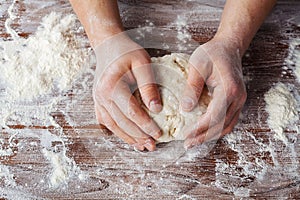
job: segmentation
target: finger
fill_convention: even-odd
[[[184,143],[184,147],[187,149],[192,147],[198,144],[201,144],[207,141],[218,139],[221,137],[222,131],[224,127],[223,125],[224,125],[223,123],[219,123],[215,125],[207,130],[204,131],[195,135],[191,136],[186,139]]]
[[[137,142],[134,138],[125,133],[115,122],[107,111],[103,106],[99,106],[98,109],[104,124],[105,124],[105,126],[117,136],[121,139],[127,143],[131,145],[136,144]]]
[[[101,115],[96,106],[95,105],[95,110],[96,118],[100,126],[100,129],[107,129],[107,127],[105,126],[103,121]]]
[[[181,101],[181,107],[182,107],[184,111],[191,111],[195,106],[198,102],[200,96],[205,82],[207,78],[208,78],[212,71],[212,62],[211,62],[209,57],[206,53],[202,48],[197,48],[193,54],[191,56],[189,60],[189,66],[188,64],[189,74],[187,84],[183,97]]]
[[[236,101],[234,101],[228,108],[226,115],[225,122],[225,127],[229,126],[228,125],[233,119],[234,118],[236,113],[241,109],[238,102]]]
[[[126,117],[119,108],[114,102],[109,103],[111,104],[110,107],[112,116],[111,116],[118,126],[123,130],[130,136],[136,140],[139,144],[144,146],[150,151],[151,151],[155,150],[155,143],[153,139],[151,139],[151,137],[145,133],[133,122]]]
[[[199,135],[194,138],[190,137],[186,139],[184,145],[186,149],[191,148],[196,145],[199,144],[210,141],[219,139],[220,138],[231,132],[238,121],[241,109],[237,112],[235,113],[233,118],[230,122],[229,124],[224,127],[222,123],[220,123],[216,125],[208,130],[198,134]]]
[[[208,106],[207,110],[205,114],[199,117],[198,121],[194,126],[186,127],[183,134],[184,134],[184,138],[191,137],[195,137],[200,133],[204,132],[217,124],[222,123],[224,124],[226,113],[227,108],[226,95],[224,95],[223,86],[219,86],[214,89],[214,91],[213,96],[211,101]]]
[[[161,97],[160,96],[158,88],[156,84],[154,76],[152,66],[151,68],[150,60],[145,60],[143,61],[139,60],[139,62],[133,63],[132,66],[132,72],[135,78],[143,101],[147,108],[151,111],[155,113],[159,113],[162,109]]]
[[[149,135],[155,139],[157,139],[163,134],[158,126],[142,108],[134,96],[132,95],[130,90],[127,84],[120,81],[115,88],[114,92],[113,93],[113,98],[119,109],[115,111],[122,111],[120,112],[126,116],[123,118],[127,118],[131,121],[145,133]],[[119,114],[115,116],[117,117],[122,115],[120,114]]]
[[[226,129],[225,127],[222,133],[222,137],[223,136],[229,133],[233,130],[234,127],[237,123],[239,119],[240,114],[242,109],[239,109],[235,114],[233,118],[227,126]]]
[[[191,111],[195,106],[199,100],[200,97],[204,86],[204,80],[203,78],[193,66],[191,65],[189,68],[189,74],[187,82],[187,86],[185,87],[183,97],[181,100],[181,106],[184,111]]]

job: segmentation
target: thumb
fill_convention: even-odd
[[[212,64],[210,58],[202,48],[202,47],[197,48],[190,58],[188,67],[189,71],[188,76],[187,83],[183,93],[183,96],[181,100],[181,106],[183,110],[188,112],[192,110],[197,105],[203,89],[206,80],[211,73],[212,68]]]

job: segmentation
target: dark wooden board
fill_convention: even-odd
[[[220,140],[206,156],[197,155],[194,159],[177,160],[184,152],[180,143],[169,145],[160,145],[155,153],[147,153],[135,152],[122,142],[104,130],[100,130],[94,119],[93,100],[91,96],[92,79],[84,97],[79,97],[72,91],[76,89],[65,92],[69,99],[58,104],[55,112],[50,113],[53,118],[60,127],[45,127],[38,124],[28,127],[12,123],[9,130],[1,129],[1,137],[6,143],[13,134],[18,133],[12,138],[16,145],[12,147],[15,153],[10,156],[1,157],[1,165],[8,166],[17,186],[13,187],[5,184],[5,178],[0,175],[0,190],[4,199],[17,194],[22,198],[39,198],[60,199],[77,198],[100,199],[228,199],[245,197],[251,199],[300,199],[299,135],[293,130],[286,130],[285,133],[295,140],[293,148],[285,146],[282,142],[275,140],[266,122],[267,114],[264,110],[265,105],[264,95],[273,85],[279,81],[292,84],[299,90],[299,85],[296,81],[291,71],[282,77],[282,67],[286,65],[285,60],[289,53],[289,41],[300,37],[300,28],[289,22],[292,17],[299,16],[300,1],[279,1],[271,14],[258,32],[253,41],[243,60],[243,69],[247,82],[248,99],[243,110],[243,116],[230,138]],[[151,22],[156,26],[163,28],[169,33],[168,38],[175,44],[179,43],[176,37],[176,27],[174,23],[179,15],[186,18],[194,40],[202,44],[212,38],[217,29],[224,1],[186,1],[172,0],[168,1],[146,0],[139,1],[131,0],[121,0],[120,5],[120,11],[126,30],[147,25]],[[67,148],[66,155],[74,161],[81,171],[89,175],[86,181],[80,181],[77,176],[71,177],[67,184],[59,188],[49,188],[47,182],[51,169],[49,161],[44,158],[39,135],[45,132],[60,136]],[[53,11],[67,13],[73,12],[67,1],[42,1],[28,0],[17,2],[14,10],[20,17],[15,20],[12,26],[21,37],[27,37],[33,33],[39,24],[41,17]],[[9,39],[4,26],[7,15],[6,9],[13,1],[3,0],[0,4],[2,11],[0,18],[0,38]],[[65,110],[69,101],[79,98],[77,104],[71,109]],[[149,53],[153,56],[164,54],[165,50],[159,52],[155,49],[150,49]],[[62,142],[55,141],[52,146],[63,152]],[[268,151],[268,146],[272,147],[273,152]],[[69,123],[70,118],[75,124]]]

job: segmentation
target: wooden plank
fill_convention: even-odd
[[[50,114],[59,127],[46,127],[36,123],[33,127],[28,127],[12,122],[9,130],[1,130],[1,137],[5,146],[9,140],[16,145],[3,147],[12,149],[12,155],[1,157],[1,165],[8,166],[17,186],[7,185],[4,177],[0,176],[0,190],[4,198],[9,198],[9,194],[13,193],[29,197],[47,198],[52,199],[80,198],[99,199],[190,199],[228,199],[245,197],[266,199],[277,198],[286,198],[295,199],[300,198],[299,153],[299,134],[294,130],[287,130],[286,133],[295,145],[287,146],[273,138],[273,134],[266,123],[267,115],[264,109],[265,104],[263,98],[264,93],[275,83],[279,81],[295,84],[299,88],[291,72],[282,76],[282,67],[288,54],[289,40],[300,37],[300,30],[287,20],[299,14],[300,6],[299,1],[280,1],[277,5],[272,14],[264,24],[254,39],[243,60],[244,74],[249,79],[247,83],[248,99],[243,111],[243,118],[230,137],[220,140],[207,155],[203,156],[206,151],[194,157],[190,154],[183,156],[185,152],[181,143],[161,144],[156,152],[150,153],[135,152],[127,145],[104,130],[100,130],[94,118],[91,94],[92,80],[83,98],[76,95],[76,87],[66,93],[66,101],[60,102],[55,111]],[[184,17],[188,20],[189,28],[197,42],[204,43],[213,37],[218,25],[224,1],[185,1],[173,0],[164,2],[145,0],[140,1],[128,0],[121,0],[120,5],[122,19],[127,29],[147,25],[151,22],[155,25],[161,27],[170,32],[168,36],[175,45],[180,43],[177,38],[177,32],[175,23],[178,16]],[[21,17],[15,20],[13,26],[22,37],[27,37],[34,32],[42,16],[54,10],[58,12],[69,13],[71,9],[68,1],[18,1],[14,10]],[[78,167],[80,171],[88,175],[85,180],[80,180],[78,171],[71,176],[67,183],[58,188],[49,187],[49,178],[53,169],[43,153],[43,149],[60,153],[67,149],[65,155],[77,164],[70,164],[71,169]],[[5,32],[4,24],[8,13],[4,10],[0,18],[0,37],[6,39],[10,36]],[[50,147],[45,147],[45,137],[48,134],[59,136],[59,140],[50,141]],[[167,52],[150,48],[149,52],[153,57]],[[1,7],[6,8],[10,5],[12,1],[1,1]],[[68,107],[68,102],[78,100],[74,107]]]

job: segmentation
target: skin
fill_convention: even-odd
[[[247,49],[255,34],[275,4],[276,0],[227,0],[218,30],[213,39],[198,47],[190,58],[190,69],[187,87],[181,101],[181,108],[189,113],[198,101],[205,83],[210,89],[213,97],[206,113],[198,119],[198,123],[184,131],[185,137],[185,147],[189,148],[206,141],[216,139],[232,131],[236,123],[247,96],[242,77],[242,71],[241,58]],[[107,43],[113,49],[121,48],[120,44],[126,44],[127,48],[134,50],[120,56],[105,66],[105,68],[98,63],[100,81],[96,86],[96,112],[99,123],[104,125],[119,137],[139,150],[147,149],[151,151],[155,150],[155,140],[162,134],[153,120],[142,109],[135,98],[131,96],[129,86],[137,83],[144,103],[152,112],[160,112],[162,108],[160,96],[154,81],[153,73],[150,64],[150,58],[146,51],[131,40],[124,33],[114,39],[118,42]],[[124,32],[116,0],[88,0],[84,1],[78,0],[70,0],[72,5],[82,24],[96,53],[104,48],[104,44],[111,37]],[[120,99],[129,99],[129,105],[124,110]],[[115,88],[117,93],[108,92]]]

